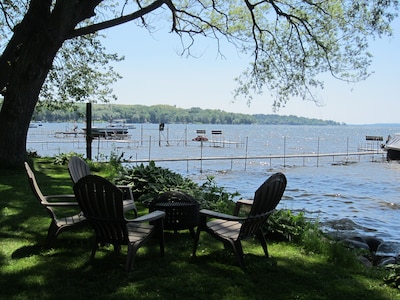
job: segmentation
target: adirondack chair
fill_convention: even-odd
[[[253,236],[258,239],[262,246],[267,258],[269,255],[266,240],[262,229],[267,219],[274,210],[281,199],[286,187],[287,180],[284,174],[280,173],[276,173],[270,177],[258,188],[252,201],[246,200],[239,200],[234,211],[235,216],[216,212],[204,209],[200,211],[200,218],[193,249],[193,256],[196,256],[196,252],[201,231],[205,231],[225,244],[231,245],[240,267],[244,268],[243,250],[241,241]],[[250,212],[246,217],[236,216],[241,206],[250,205]],[[207,219],[213,219],[210,221]]]
[[[75,215],[59,218],[56,214],[54,208],[62,208],[60,207],[68,208],[75,207],[80,210],[79,205],[76,201],[74,195],[49,195],[45,196],[42,192],[38,185],[36,178],[32,170],[27,162],[25,162],[25,167],[28,177],[31,188],[34,194],[40,203],[46,210],[51,218],[51,222],[49,227],[46,241],[49,247],[54,240],[61,232],[75,228],[84,224],[86,221],[86,219],[81,212]]]
[[[133,265],[137,250],[154,234],[158,236],[161,256],[164,256],[164,244],[163,221],[165,214],[163,211],[155,211],[149,214],[130,220],[125,218],[123,207],[123,193],[120,189],[104,178],[94,175],[87,175],[79,180],[74,186],[74,192],[77,200],[80,205],[85,216],[93,228],[95,233],[95,242],[93,246],[90,259],[93,260],[96,252],[100,245],[110,244],[114,246],[114,251],[118,254],[122,245],[128,245],[128,250],[126,264],[127,271],[130,271]],[[151,221],[151,225],[146,223]]]
[[[77,156],[74,156],[69,159],[68,165],[68,169],[72,180],[74,184],[79,181],[83,177],[91,174],[90,168],[88,164],[84,160]],[[133,210],[136,218],[137,216],[137,208],[134,199],[131,187],[124,185],[117,185],[124,193],[124,210],[125,212]]]

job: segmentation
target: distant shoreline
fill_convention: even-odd
[[[325,120],[302,117],[293,115],[283,116],[275,114],[253,114],[231,113],[220,110],[206,109],[195,107],[188,109],[178,108],[174,106],[166,105],[155,105],[151,106],[139,105],[99,104],[92,104],[92,111],[93,121],[110,122],[117,119],[122,119],[129,123],[134,123],[138,124],[145,123],[151,123],[156,124],[160,123],[173,124],[223,124],[238,125],[251,124],[274,125],[311,125],[324,126],[329,125],[338,126],[347,125],[347,124],[329,120]],[[76,104],[69,109],[49,110],[44,108],[40,108],[34,112],[33,120],[52,123],[59,122],[84,122],[86,113],[86,104]]]

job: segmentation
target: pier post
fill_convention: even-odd
[[[247,169],[247,165],[248,149],[248,137],[246,137],[245,153],[245,164],[244,171],[248,170]]]
[[[286,136],[284,136],[284,147],[283,151],[284,149],[283,153],[284,151],[283,156],[283,161],[284,159],[283,164],[283,166],[286,167]]]
[[[149,147],[148,158],[149,163],[151,159],[151,136],[149,136]]]
[[[320,139],[318,136],[317,151],[317,167],[319,167],[319,155],[320,143]]]
[[[203,139],[201,139],[201,148],[200,163],[200,173],[202,173],[202,165],[203,157],[202,159],[203,155]]]
[[[92,126],[91,128],[92,122],[92,107],[90,102],[86,104],[86,155],[87,159],[92,160]]]

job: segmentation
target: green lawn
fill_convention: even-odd
[[[183,231],[177,234],[166,232],[166,254],[162,259],[159,255],[157,242],[149,243],[138,251],[133,271],[128,273],[124,270],[126,247],[122,247],[122,253],[116,257],[111,248],[103,248],[97,252],[93,263],[89,263],[92,239],[92,230],[88,227],[61,234],[50,249],[44,243],[50,219],[34,197],[29,187],[25,171],[21,170],[3,172],[0,176],[0,207],[1,211],[0,228],[0,299],[400,299],[398,290],[385,286],[382,280],[387,271],[374,268],[369,269],[356,265],[347,266],[342,264],[336,264],[323,255],[306,253],[301,247],[294,244],[282,242],[269,242],[270,259],[265,258],[261,247],[251,239],[244,244],[246,269],[242,270],[236,264],[235,258],[230,251],[224,249],[223,245],[205,234],[201,236],[196,259],[191,256],[193,241],[188,231]],[[66,166],[55,166],[47,159],[35,159],[34,169],[38,182],[45,194],[72,193],[72,185]],[[140,214],[146,211],[142,208]]]

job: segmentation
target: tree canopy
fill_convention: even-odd
[[[111,123],[116,120],[123,120],[127,123],[151,123],[156,124],[160,123],[179,124],[187,124],[191,123],[204,124],[272,124],[276,125],[280,124],[287,125],[342,125],[344,124],[330,120],[313,119],[291,115],[289,116],[282,116],[274,114],[265,115],[261,114],[252,115],[240,113],[235,113],[212,109],[203,109],[196,107],[185,109],[167,105],[151,105],[153,106],[137,105],[99,104],[94,104],[92,111],[93,119],[100,122]],[[76,110],[58,110],[42,109],[34,114],[34,120],[44,122],[85,122],[85,105],[79,103]]]
[[[170,31],[180,36],[182,43],[181,55],[190,55],[197,38],[203,36],[215,39],[217,46],[223,38],[235,44],[239,51],[251,55],[252,59],[247,70],[237,77],[238,86],[235,92],[236,99],[243,97],[251,103],[252,95],[267,91],[275,97],[274,107],[278,108],[294,96],[317,101],[314,97],[314,89],[323,88],[323,83],[318,76],[327,73],[340,80],[353,81],[365,79],[368,75],[372,56],[368,51],[368,42],[372,38],[391,33],[390,23],[396,16],[398,0],[375,0],[371,1],[353,0],[332,1],[288,0],[284,1],[262,0],[257,1],[243,0],[127,0],[123,1],[111,0],[5,0],[0,2],[0,48],[2,52],[0,59],[0,91],[4,98],[0,112],[0,139],[9,141],[7,147],[0,147],[0,165],[21,163],[25,156],[26,136],[30,120],[39,99],[48,106],[86,101],[107,100],[112,94],[109,85],[120,77],[107,63],[122,59],[116,54],[108,54],[98,41],[101,30],[132,21],[150,31],[157,29]],[[223,49],[218,47],[219,54],[223,55]],[[133,38],[127,32],[127,38]]]

